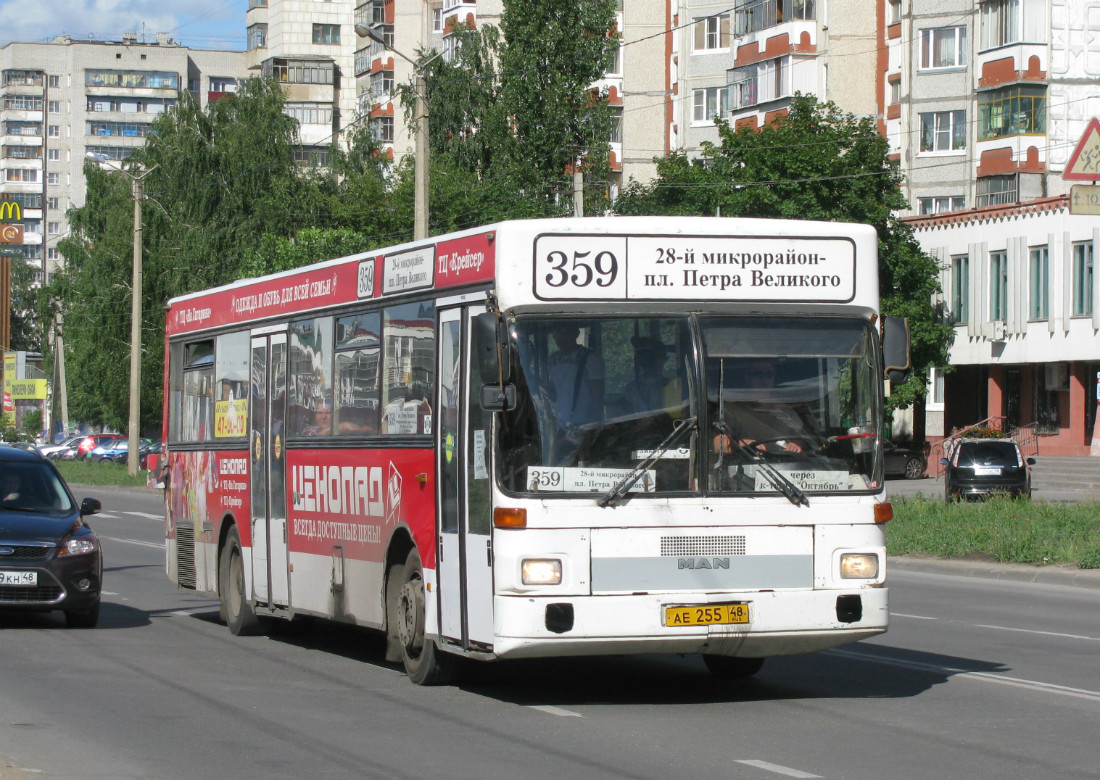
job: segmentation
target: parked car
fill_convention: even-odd
[[[79,460],[86,458],[95,447],[110,439],[119,439],[124,438],[121,434],[113,433],[104,433],[85,436],[77,446],[74,457]]]
[[[118,458],[120,453],[123,461],[128,450],[128,440],[125,438],[115,438],[104,441],[96,446],[87,454],[86,459],[91,462],[101,462],[105,463],[118,462]]]
[[[94,627],[99,619],[102,576],[102,553],[99,541],[85,518],[101,511],[100,501],[87,497],[78,505],[54,464],[36,454],[13,448],[0,448],[0,610],[39,611],[62,610],[70,627]]]
[[[902,476],[907,479],[919,479],[925,475],[927,466],[926,456],[922,448],[914,445],[900,445],[887,440],[884,444],[884,450],[885,472],[887,477]]]
[[[151,442],[147,445],[143,444],[139,451],[139,466],[143,469],[149,469],[149,455],[159,455],[162,451],[162,443],[158,441],[156,442]]]
[[[1035,458],[1023,456],[1016,441],[1012,439],[974,439],[964,438],[957,443],[949,458],[941,458],[941,464],[945,466],[945,496],[947,500],[980,498],[996,494],[1005,494],[1017,497],[1031,497],[1031,467],[1035,462]]]
[[[76,446],[85,437],[81,435],[68,436],[60,442],[55,444],[42,445],[38,447],[39,453],[48,458],[55,459],[55,454],[59,453],[63,450]]]
[[[5,442],[0,441],[0,446],[17,449],[39,454],[37,446],[31,442],[24,441],[20,440],[21,441]]]

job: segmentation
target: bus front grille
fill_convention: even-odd
[[[662,536],[660,540],[660,556],[665,557],[746,555],[746,541],[744,535],[724,535],[694,536]]]

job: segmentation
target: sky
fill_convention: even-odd
[[[121,40],[123,33],[136,32],[141,40],[155,41],[157,32],[163,32],[179,43],[192,48],[244,50],[246,40],[245,19],[249,0],[32,0],[0,0],[0,47],[12,42],[47,42],[64,33],[74,39]]]

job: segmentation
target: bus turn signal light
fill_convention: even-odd
[[[893,510],[891,502],[883,502],[875,505],[874,512],[874,519],[876,523],[881,524],[885,523],[893,518]]]
[[[496,507],[493,513],[493,523],[496,528],[506,528],[519,529],[526,528],[526,509],[518,508]]]

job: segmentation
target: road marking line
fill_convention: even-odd
[[[959,668],[913,661],[905,661],[878,657],[867,653],[836,649],[823,652],[834,655],[919,671],[931,672],[946,675],[950,678],[962,678],[1001,684],[1033,691],[1040,691],[1100,702],[1100,691],[1095,691],[1054,684],[1022,679],[994,673],[971,671]]]
[[[939,620],[939,618],[933,617],[891,612],[890,615],[892,617],[898,617],[914,619],[921,620],[930,620],[932,621]]]
[[[997,630],[1019,632],[1035,634],[1046,636],[1064,638],[1079,639],[1089,641],[1100,641],[1100,637],[1053,632],[1030,629],[980,624],[976,624],[976,627]]]
[[[155,514],[143,512],[131,511],[127,511],[123,514],[149,519],[159,520],[163,519],[163,514]]]
[[[125,539],[110,537],[102,537],[102,538],[113,541],[158,549],[165,549],[165,544],[152,543],[139,540]]]
[[[557,716],[566,717],[583,717],[582,715],[576,712],[553,706],[547,705],[528,705],[529,708]]]
[[[755,767],[790,777],[799,778],[818,778],[822,776],[759,760],[737,760],[737,763]]]
[[[104,512],[96,513],[96,518],[115,519],[121,519],[118,515],[113,514]]]

